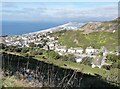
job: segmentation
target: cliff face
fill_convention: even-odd
[[[106,31],[111,32],[115,30],[117,30],[119,23],[118,19],[120,19],[120,17],[116,19],[111,21],[97,22],[89,22],[85,24],[85,25],[80,28],[80,29],[87,30],[101,31]]]

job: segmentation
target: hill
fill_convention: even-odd
[[[120,28],[118,28],[119,23],[118,25],[117,20],[116,18],[115,20],[103,22],[92,22],[88,23],[76,30],[66,30],[57,32],[52,34],[54,36],[58,36],[59,38],[58,37],[59,42],[63,45],[65,45],[69,48],[70,47],[81,47],[85,48],[89,46],[91,46],[95,48],[100,48],[101,46],[105,46],[110,50],[114,51],[116,47],[117,45],[118,47],[118,33],[120,33]]]
[[[89,22],[82,26],[80,29],[87,30],[98,30],[96,31],[105,30],[109,32],[113,32],[112,31],[117,29],[118,25],[118,18],[110,21],[98,22]]]

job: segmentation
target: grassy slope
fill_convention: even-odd
[[[81,31],[77,30],[73,31],[72,30],[65,32],[63,36],[62,34],[59,38],[59,42],[68,47],[81,47],[86,48],[84,47],[92,46],[96,48],[100,48],[101,46],[105,46],[109,49],[112,50],[117,46],[118,42],[118,32],[116,31],[115,33],[105,32],[94,32],[87,35],[83,34],[82,33]]]

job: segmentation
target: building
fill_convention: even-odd
[[[75,52],[81,54],[83,53],[83,48],[75,48]]]
[[[91,47],[87,47],[85,51],[86,54],[90,54],[90,55],[94,53],[95,51],[95,49],[90,46]]]
[[[92,64],[92,68],[99,67],[97,68],[101,68],[104,64],[105,66],[105,60],[106,58],[102,56],[96,56],[93,61]]]
[[[72,54],[76,52],[76,50],[72,48],[69,48],[67,51],[67,52]]]
[[[55,51],[65,53],[67,52],[67,49],[64,47],[57,47],[56,46]]]
[[[47,45],[46,44],[43,48],[43,49],[48,50],[49,50],[49,46]]]
[[[78,55],[75,56],[75,60],[78,64],[78,62],[82,62],[83,58],[82,56]]]
[[[55,48],[55,43],[48,43],[49,48],[50,50],[54,50]]]

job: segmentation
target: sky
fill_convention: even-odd
[[[3,2],[119,2],[119,0],[0,0]]]
[[[51,21],[54,22],[58,21],[62,22],[79,21],[101,21],[115,19],[118,15],[118,3],[116,2],[2,2],[2,9],[0,10],[0,14],[2,14],[2,18],[0,18],[0,20],[5,21],[33,21],[47,22]]]

